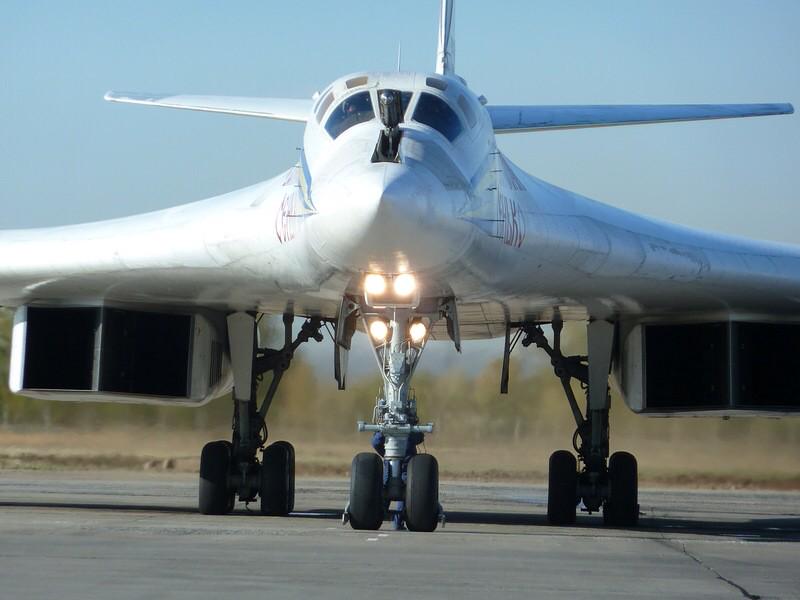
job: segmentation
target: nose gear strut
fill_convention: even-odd
[[[356,529],[379,529],[385,513],[392,501],[402,502],[405,522],[411,531],[433,531],[444,518],[438,499],[438,464],[433,456],[425,454],[417,455],[409,448],[410,438],[434,431],[433,423],[419,424],[416,399],[410,388],[410,383],[428,339],[428,335],[416,342],[410,338],[409,329],[413,322],[411,309],[388,309],[390,335],[383,342],[373,341],[373,350],[383,378],[383,389],[376,402],[372,423],[358,422],[358,431],[383,434],[384,442],[384,466],[381,473],[372,463],[374,455],[360,454],[353,460],[350,501],[343,517],[343,522],[349,522]],[[364,328],[369,331],[367,320],[363,318]]]

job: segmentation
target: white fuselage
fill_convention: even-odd
[[[335,316],[344,293],[358,293],[364,272],[416,273],[425,296],[455,297],[460,305],[482,306],[484,320],[498,321],[547,318],[556,309],[567,319],[614,315],[728,315],[797,318],[800,314],[800,248],[709,234],[646,219],[557,188],[522,172],[498,151],[490,119],[478,98],[457,78],[398,73],[342,77],[320,96],[306,129],[304,155],[297,166],[269,181],[206,201],[135,217],[85,225],[0,233],[0,256],[15,255],[13,270],[0,264],[0,305],[13,306],[38,302],[103,302],[196,305],[227,310],[254,310]],[[382,125],[377,117],[351,127],[333,139],[323,125],[344,97],[368,91],[376,107],[378,89],[411,91],[398,163],[371,161]],[[452,141],[433,128],[410,119],[422,92],[437,96],[454,108],[463,124],[463,132]],[[500,328],[465,333],[465,338],[499,334]],[[435,77],[446,90],[431,86],[429,77]],[[325,101],[332,89],[337,101]],[[346,87],[359,78],[367,83]]]

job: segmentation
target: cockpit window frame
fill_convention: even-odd
[[[475,127],[477,123],[477,118],[473,109],[469,101],[464,94],[459,94],[457,99],[457,103],[465,117],[471,129]]]
[[[430,128],[436,131],[451,143],[455,143],[468,129],[456,109],[451,103],[447,96],[432,93],[429,91],[422,91],[416,95],[416,98],[411,115],[411,121]],[[456,133],[452,137],[442,128],[431,122],[427,122],[420,120],[417,116],[418,112],[426,101],[426,97],[430,97],[448,110],[455,119],[458,129]]]
[[[317,109],[317,122],[321,124],[326,113],[333,103],[335,99],[335,93],[331,90],[321,99]]]
[[[357,125],[369,122],[377,118],[376,105],[373,90],[364,90],[362,89],[351,94],[339,98],[337,103],[333,109],[329,110],[329,114],[324,119],[324,129],[331,138],[335,140],[348,130]],[[351,102],[360,96],[366,98],[369,103],[369,111],[363,109],[351,123],[342,125],[347,117],[341,115],[338,122],[340,126],[331,132],[332,122],[337,115],[337,111],[341,108],[343,110],[346,103]],[[369,118],[363,118],[359,115],[365,116],[369,114]]]

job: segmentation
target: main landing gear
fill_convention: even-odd
[[[555,374],[560,380],[577,425],[573,440],[574,453],[563,450],[556,451],[550,456],[549,465],[547,513],[550,524],[567,525],[575,523],[577,506],[582,502],[587,513],[603,511],[604,524],[612,526],[635,526],[638,522],[639,511],[638,496],[638,470],[636,458],[628,452],[616,452],[609,457],[609,413],[610,401],[608,383],[615,329],[613,324],[605,321],[591,321],[588,326],[588,356],[564,356],[561,350],[561,333],[564,325],[559,318],[552,322],[554,341],[551,347],[540,325],[522,323],[513,338],[507,330],[502,392],[507,389],[509,355],[519,340],[525,348],[532,345],[542,349],[549,355]],[[573,379],[578,381],[586,393],[587,398],[585,412],[581,411],[571,385]]]
[[[357,530],[376,530],[380,527],[392,504],[396,501],[397,523],[404,522],[410,531],[433,531],[445,520],[439,501],[438,461],[430,454],[416,454],[414,446],[423,434],[433,432],[433,424],[419,424],[416,408],[416,399],[408,387],[426,343],[431,321],[440,315],[423,318],[406,308],[393,308],[382,312],[364,316],[364,325],[369,333],[384,382],[383,389],[376,402],[372,423],[358,422],[359,431],[382,435],[383,457],[373,453],[360,453],[353,459],[351,473],[350,500],[342,519]]]
[[[231,361],[234,374],[234,409],[232,441],[217,441],[206,444],[201,453],[199,496],[199,511],[204,514],[226,514],[233,510],[237,495],[240,502],[252,502],[259,497],[261,513],[267,515],[286,515],[293,511],[295,488],[295,450],[289,442],[279,441],[267,446],[266,415],[283,375],[289,367],[297,347],[311,339],[322,341],[321,328],[323,324],[320,319],[309,319],[303,325],[296,339],[292,340],[293,315],[284,314],[284,346],[279,350],[258,347],[257,324],[254,316],[246,313],[236,313],[228,317],[228,327]],[[257,406],[256,394],[258,383],[266,372],[272,372],[272,378],[261,406]]]

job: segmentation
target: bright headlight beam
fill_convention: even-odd
[[[415,275],[407,274],[402,274],[395,277],[393,285],[395,294],[401,297],[407,297],[412,295],[416,290],[417,285]]]
[[[364,281],[364,287],[367,294],[379,296],[383,294],[386,290],[387,285],[385,277],[379,274],[368,274]]]
[[[425,325],[421,322],[417,322],[412,324],[409,330],[410,337],[414,343],[418,343],[424,340],[427,333],[427,329]]]
[[[382,342],[386,340],[388,336],[388,327],[384,321],[380,320],[375,320],[369,325],[370,334],[374,341],[378,342]]]

